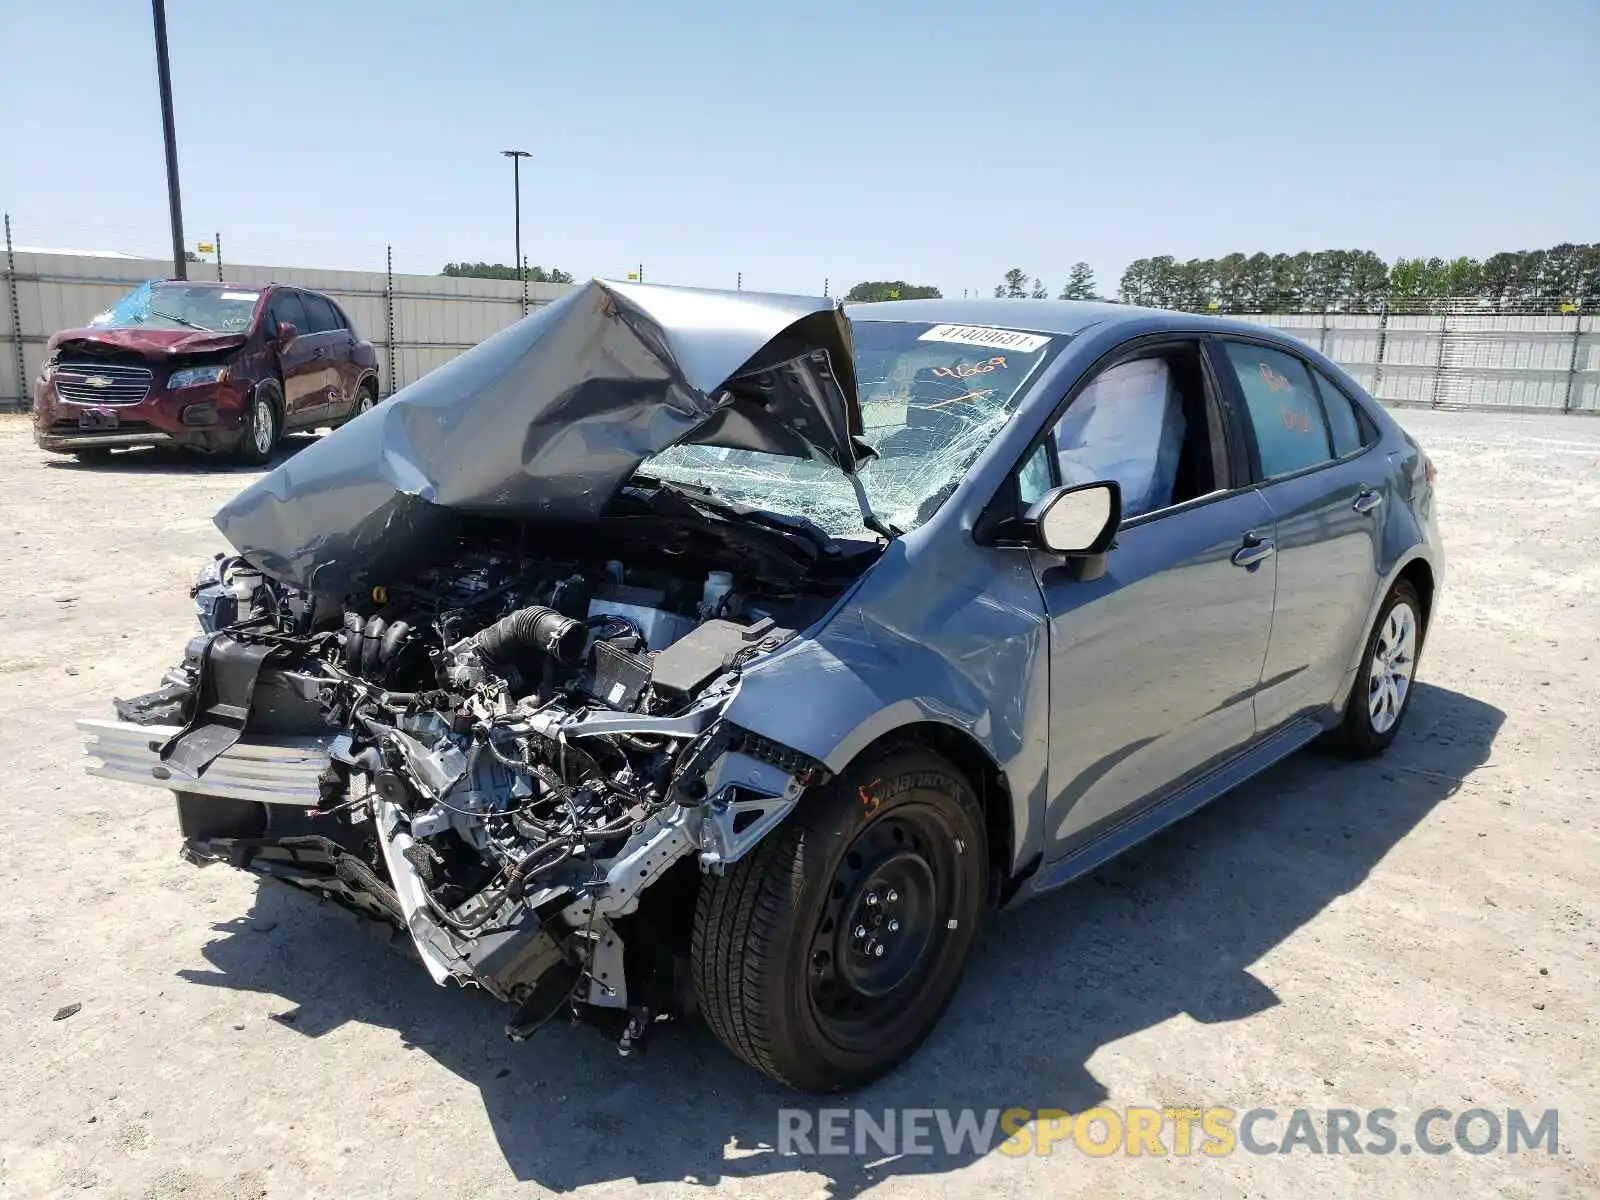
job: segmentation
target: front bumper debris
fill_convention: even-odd
[[[231,746],[209,765],[201,776],[191,776],[158,756],[161,746],[180,732],[180,727],[167,725],[140,725],[122,721],[83,717],[75,725],[89,735],[86,754],[100,763],[86,768],[91,775],[196,794],[313,809],[321,804],[320,776],[331,766],[328,750],[334,735],[267,738],[254,737]]]

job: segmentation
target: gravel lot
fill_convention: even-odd
[[[183,865],[167,793],[85,778],[73,717],[153,685],[195,626],[185,588],[200,560],[222,546],[209,515],[251,475],[138,453],[92,469],[36,452],[24,417],[0,417],[0,752],[9,769],[10,836],[0,841],[0,936],[11,960],[0,993],[0,1196],[519,1196],[547,1190],[618,1196],[643,1183],[658,1193],[823,1196],[1171,1195],[1590,1195],[1600,1194],[1600,738],[1600,420],[1401,412],[1438,462],[1450,575],[1406,731],[1385,760],[1354,766],[1303,754],[1093,877],[995,922],[947,1019],[912,1064],[851,1102],[861,1107],[1088,1108],[1097,1104],[1396,1109],[1402,1134],[1423,1109],[1560,1109],[1560,1152],[1383,1156],[1086,1157],[1067,1144],[1052,1156],[793,1157],[775,1153],[779,1107],[817,1105],[768,1087],[697,1028],[664,1027],[643,1058],[623,1060],[591,1033],[559,1027],[520,1047],[501,1037],[502,1008],[479,993],[434,988],[422,971],[339,914],[227,869]]]

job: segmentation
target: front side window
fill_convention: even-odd
[[[1184,402],[1167,359],[1156,357],[1117,364],[1100,373],[1076,396],[1055,431],[1060,470],[1064,487],[1113,479],[1120,485],[1124,520],[1172,505],[1187,428]]]
[[[1043,363],[1068,337],[994,328],[885,321],[857,321],[852,328],[864,439],[878,454],[858,474],[875,514],[902,530],[911,530],[930,518],[1008,421]],[[863,525],[850,481],[833,465],[773,454],[708,446],[682,445],[655,454],[639,467],[642,475],[703,485],[721,498],[769,511],[806,518],[836,537],[858,534]]]
[[[1231,341],[1224,343],[1225,353],[1239,383],[1255,434],[1263,477],[1270,479],[1286,475],[1332,460],[1334,456],[1316,392],[1307,368],[1294,356],[1266,347]]]
[[[1049,458],[1050,446],[1048,440],[1039,446],[1019,470],[1017,477],[1018,500],[1021,508],[1025,510],[1043,498],[1053,487]]]
[[[298,333],[303,334],[310,332],[309,318],[298,294],[291,291],[280,291],[273,295],[270,307],[274,331],[284,323],[292,324]]]

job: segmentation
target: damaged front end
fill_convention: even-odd
[[[434,981],[473,983],[518,1006],[507,1031],[521,1038],[563,1009],[607,1021],[626,1050],[658,1015],[685,1008],[688,917],[700,877],[740,858],[827,774],[822,764],[727,720],[747,664],[778,651],[820,620],[883,549],[714,502],[691,487],[635,474],[644,457],[681,442],[807,455],[853,472],[858,428],[844,319],[829,307],[765,306],[694,326],[663,310],[660,297],[594,284],[496,339],[280,466],[224,509],[217,522],[242,553],[210,562],[192,589],[203,630],[155,692],[117,704],[119,720],[83,719],[97,775],[174,790],[188,859],[228,863],[308,890],[406,930]]]

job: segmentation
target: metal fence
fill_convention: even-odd
[[[1600,331],[1595,313],[1525,313],[1483,312],[1481,305],[1440,300],[1430,312],[1379,313],[1251,314],[1239,319],[1279,330],[1319,348],[1385,404],[1485,410],[1600,413]]]
[[[1600,413],[1600,330],[1595,313],[1485,313],[1480,306],[1440,301],[1429,311],[1242,315],[1238,319],[1278,329],[1319,348],[1385,403],[1446,408]],[[378,348],[385,394],[397,390],[518,319],[524,311],[523,286],[515,281],[238,265],[229,264],[225,272],[230,281],[257,286],[271,282],[294,284],[334,296]],[[170,264],[164,261],[11,251],[8,229],[0,347],[0,410],[28,408],[48,337],[59,329],[81,326],[140,281],[168,275]],[[570,290],[564,285],[528,284],[527,309],[548,303]],[[196,277],[216,269],[211,264],[191,264]]]
[[[523,285],[517,281],[229,264],[224,268],[228,281],[257,287],[274,281],[306,288],[335,297],[361,333],[377,347],[383,391],[390,394],[522,317],[524,312]],[[169,261],[13,251],[8,248],[4,260],[4,287],[0,303],[0,412],[31,408],[32,383],[42,369],[45,343],[58,330],[82,326],[143,280],[170,276]],[[569,286],[528,283],[526,312],[542,306],[571,290]],[[213,278],[214,264],[190,263],[191,278]]]

